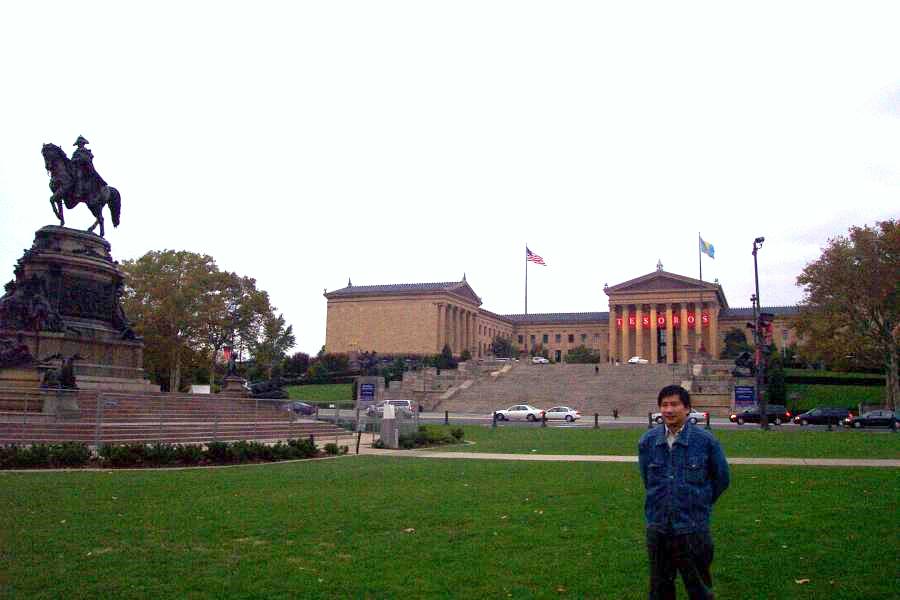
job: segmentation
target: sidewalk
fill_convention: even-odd
[[[495,460],[553,462],[602,462],[637,463],[637,456],[596,455],[562,455],[514,454],[467,452],[454,452],[423,450],[402,450],[376,449],[360,444],[360,455],[376,455],[421,458]],[[894,459],[838,459],[816,458],[728,458],[729,465],[793,465],[831,467],[859,467],[900,468],[900,460]]]

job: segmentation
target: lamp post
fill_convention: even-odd
[[[760,331],[759,320],[758,316],[761,309],[758,274],[757,253],[764,241],[764,237],[758,237],[754,240],[752,253],[754,262],[755,294],[753,298],[754,302],[754,321],[755,363],[756,367],[755,386],[760,417],[760,427],[767,431],[769,427],[767,409],[767,399],[762,389],[764,378],[764,365],[762,357],[762,339]]]

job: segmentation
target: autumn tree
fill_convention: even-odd
[[[900,228],[894,219],[867,226],[850,228],[848,236],[839,236],[830,240],[819,259],[807,265],[797,280],[805,293],[797,329],[802,336],[804,356],[834,364],[850,358],[857,362],[882,365],[886,374],[885,406],[894,409],[900,396],[898,377],[900,340]]]
[[[217,354],[225,344],[245,350],[248,358],[259,352],[268,360],[270,356],[282,357],[286,343],[294,344],[293,334],[280,315],[276,317],[266,292],[256,289],[255,280],[219,270],[211,256],[184,251],[151,251],[137,260],[126,261],[121,265],[126,274],[126,287],[123,301],[126,312],[135,322],[135,329],[145,340],[145,362],[148,370],[166,379],[169,391],[178,392],[185,368],[207,365],[213,375]]]

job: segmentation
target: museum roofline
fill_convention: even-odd
[[[365,296],[390,295],[408,295],[426,293],[451,293],[463,296],[468,300],[480,305],[481,300],[465,279],[459,281],[449,282],[412,283],[367,285],[349,285],[343,288],[329,292],[327,290],[323,295],[328,299],[335,299]],[[468,289],[468,294],[464,291]]]
[[[609,321],[609,312],[574,312],[572,313],[543,313],[513,314],[501,315],[501,317],[510,321],[514,324],[570,324],[601,323]]]
[[[798,305],[780,305],[776,306],[765,306],[760,309],[760,312],[772,313],[776,316],[795,316],[800,314],[802,308]],[[753,318],[753,307],[732,307],[722,309],[719,314],[719,319],[728,318]]]

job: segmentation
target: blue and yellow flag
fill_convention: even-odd
[[[706,242],[700,236],[699,241],[700,251],[706,254],[711,258],[715,258],[715,250],[713,244]]]

